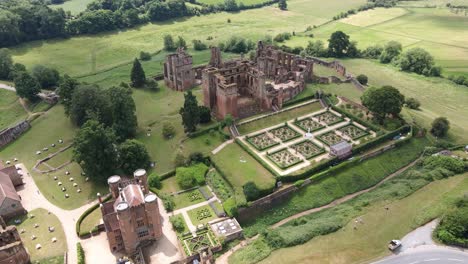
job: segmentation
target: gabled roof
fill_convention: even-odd
[[[0,205],[3,204],[4,200],[7,198],[18,201],[22,201],[21,200],[15,189],[15,188],[10,178],[6,173],[0,172]]]
[[[119,196],[114,203],[114,209],[120,202],[125,202],[131,207],[140,206],[138,205],[144,204],[144,195],[142,191],[140,186],[137,184],[129,184],[122,189]]]

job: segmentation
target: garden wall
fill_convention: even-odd
[[[19,123],[12,127],[7,128],[1,131],[0,132],[0,148],[4,147],[5,146],[16,139],[29,129],[31,127],[28,121],[23,121]]]

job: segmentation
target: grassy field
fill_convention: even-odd
[[[449,206],[454,197],[462,196],[468,187],[468,173],[429,184],[408,197],[391,202],[381,201],[365,208],[361,216],[364,224],[359,224],[357,229],[354,229],[355,221],[350,221],[345,227],[334,233],[324,236],[317,237],[302,245],[275,251],[267,258],[259,263],[269,264],[290,262],[295,263],[363,263],[389,254],[386,245],[390,239],[400,238],[426,221],[443,213],[445,208]],[[389,207],[388,211],[382,208]]]
[[[0,89],[0,130],[4,129],[16,123],[26,119],[28,115],[20,103],[18,98],[14,92],[2,89]]]
[[[42,262],[42,260],[52,258],[60,255],[63,262],[63,254],[67,249],[67,245],[64,232],[58,218],[52,214],[48,214],[47,210],[43,209],[36,209],[29,212],[28,215],[34,215],[34,218],[29,218],[25,216],[21,217],[22,223],[16,226],[18,230],[25,229],[25,233],[19,234],[30,255],[32,262],[38,261],[41,263],[62,263],[60,262]],[[48,231],[49,226],[56,228],[52,233]],[[36,248],[36,244],[41,244],[42,248],[38,250]],[[54,236],[58,240],[54,243],[51,241]],[[34,240],[30,239],[32,235],[38,237]],[[38,223],[39,227],[35,228],[34,224]]]
[[[237,0],[239,1],[235,1],[239,4],[241,3],[245,5],[250,5],[259,4],[267,1],[265,0]],[[209,4],[214,5],[222,3],[224,3],[224,1],[222,0],[198,0],[197,2],[205,4]]]
[[[446,8],[417,8],[397,7],[389,9],[376,9],[358,13],[349,17],[317,28],[305,33],[298,37],[294,37],[285,44],[292,46],[306,46],[307,42],[312,39],[305,35],[313,33],[315,39],[320,39],[326,43],[331,33],[337,30],[341,30],[350,35],[351,39],[357,41],[359,48],[364,48],[370,45],[383,44],[391,40],[395,40],[401,42],[405,49],[415,47],[420,47],[425,49],[433,55],[437,64],[443,67],[444,71],[443,75],[458,74],[468,75],[468,31],[465,30],[468,26],[468,16],[458,15],[451,12]]]
[[[290,110],[278,114],[263,118],[253,122],[238,126],[238,130],[240,134],[246,134],[265,128],[282,123],[300,116],[312,113],[321,109],[321,106],[319,102],[309,104]]]
[[[49,7],[56,9],[61,8],[65,10],[66,11],[70,11],[73,15],[78,14],[86,9],[87,5],[92,2],[94,1],[92,0],[67,0],[69,1],[65,1],[63,4],[57,5],[49,5]]]
[[[211,157],[223,171],[228,181],[233,185],[235,189],[239,189],[242,193],[242,186],[249,181],[253,181],[260,189],[268,189],[274,186],[275,180],[272,174],[247,153],[238,145],[233,143],[228,145],[215,155]]]
[[[127,63],[137,56],[140,51],[146,51],[153,52],[161,49],[163,45],[162,39],[165,34],[170,34],[183,36],[189,44],[195,38],[205,41],[210,35],[213,39],[206,44],[216,44],[227,39],[232,36],[242,36],[254,39],[262,38],[265,34],[274,35],[282,32],[303,31],[309,26],[318,25],[328,21],[339,12],[345,11],[366,3],[366,0],[355,0],[345,1],[333,0],[325,2],[317,0],[290,0],[288,4],[288,11],[281,11],[276,7],[272,6],[235,13],[217,13],[199,17],[183,18],[162,22],[149,24],[133,29],[88,36],[76,37],[64,40],[59,39],[55,40],[39,41],[29,43],[13,48],[14,60],[30,67],[36,64],[43,64],[56,68],[62,72],[74,76],[92,73]],[[227,18],[231,18],[231,23],[227,23]]]
[[[198,189],[196,189],[191,191],[182,193],[177,195],[173,196],[175,204],[175,209],[179,209],[205,201],[204,197]]]
[[[162,184],[161,192],[168,194],[170,194],[174,192],[180,191],[182,190],[178,184],[177,183],[176,178],[175,176],[164,180],[161,182]]]
[[[48,160],[47,161],[46,163],[51,166],[56,168],[63,164],[72,160],[73,147],[68,149],[58,154],[52,158]]]

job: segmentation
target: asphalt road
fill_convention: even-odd
[[[430,249],[415,250],[412,252],[408,252],[386,258],[377,262],[374,262],[374,264],[468,264],[468,253],[462,252],[457,250],[445,249],[438,249],[428,248]]]

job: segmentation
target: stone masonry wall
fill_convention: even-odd
[[[20,136],[31,127],[28,121],[23,121],[19,123],[12,127],[7,128],[1,131],[0,132],[0,148],[1,148],[13,141]]]

